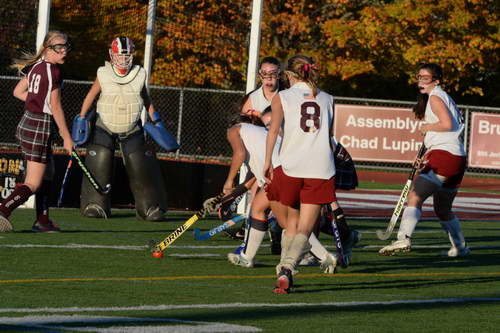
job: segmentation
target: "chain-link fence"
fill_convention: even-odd
[[[158,157],[164,159],[205,163],[222,164],[229,164],[231,155],[231,149],[226,139],[226,130],[230,120],[239,110],[244,91],[150,86],[150,90],[153,102],[155,106],[169,131],[176,137],[182,147],[175,153],[164,153],[158,145]],[[0,76],[0,102],[3,107],[0,128],[0,145],[15,146],[15,129],[23,111],[23,103],[15,99],[11,94],[18,79],[17,77]],[[63,107],[69,121],[80,112],[81,104],[90,88],[91,82],[66,80],[63,88],[62,99]],[[415,102],[404,101],[382,100],[340,97],[336,97],[336,102],[342,104],[397,107],[410,107]],[[475,112],[492,113],[500,114],[500,108],[459,105],[460,109],[464,112],[466,124],[466,148],[470,137],[470,122],[471,114]],[[408,168],[408,163],[374,162],[357,160],[353,155],[358,166],[382,168]],[[468,172],[476,173],[497,174],[498,169],[468,168]],[[55,144],[61,147],[62,141],[58,137]]]

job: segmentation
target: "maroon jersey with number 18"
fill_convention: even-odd
[[[43,113],[52,114],[50,106],[50,97],[53,90],[61,87],[62,81],[62,77],[60,69],[58,65],[49,63],[45,61],[41,61],[34,64],[27,75],[28,83],[28,93],[25,105],[25,109],[35,113]]]

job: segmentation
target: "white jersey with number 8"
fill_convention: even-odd
[[[330,143],[330,128],[333,116],[333,96],[320,90],[315,98],[306,82],[295,83],[291,88],[279,92],[284,114],[283,138],[279,157],[285,174],[292,177],[303,178],[328,179],[335,175],[334,158]]]

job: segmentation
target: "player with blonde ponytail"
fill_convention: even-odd
[[[59,66],[64,64],[70,48],[66,34],[58,31],[50,31],[46,36],[42,45],[36,54],[25,53],[21,59],[16,60],[13,65],[23,76],[14,89],[13,96],[25,102],[25,112],[17,128],[16,136],[27,163],[24,183],[18,184],[14,190],[0,205],[0,232],[12,231],[12,226],[8,218],[14,209],[28,200],[31,195],[35,192],[36,210],[36,220],[31,230],[38,232],[56,232],[60,229],[48,218],[48,196],[55,169],[52,153],[52,143],[56,125],[64,141],[64,149],[70,154],[73,147],[73,142],[67,126],[61,103],[61,88],[63,80]]]
[[[290,88],[279,92],[272,100],[272,119],[266,143],[266,155],[263,174],[267,176],[266,181],[270,184],[268,188],[268,197],[270,201],[278,201],[286,207],[286,231],[282,240],[282,253],[281,260],[277,267],[278,276],[274,293],[288,294],[292,285],[292,273],[303,254],[309,251],[309,238],[319,216],[321,205],[335,201],[335,185],[334,181],[335,169],[331,140],[333,124],[333,96],[318,89],[319,69],[311,57],[296,55],[288,60],[287,67],[284,72],[290,84]],[[284,132],[279,155],[281,166],[273,170],[271,162],[272,151],[281,128]],[[330,263],[325,262],[326,265],[336,266],[335,257],[329,256]]]

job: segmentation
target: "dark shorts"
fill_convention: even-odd
[[[52,154],[52,139],[55,132],[55,125],[51,115],[44,113],[34,113],[26,110],[18,126],[16,132],[16,138],[21,147],[25,160],[47,164],[51,158]]]
[[[273,170],[273,178],[271,183],[267,189],[267,196],[270,201],[278,201],[284,205],[290,207],[299,208],[301,203],[308,204],[327,204],[336,201],[335,190],[335,176],[328,179],[299,178],[287,176],[281,167],[279,167]]]
[[[435,174],[446,178],[443,182],[443,187],[452,189],[459,188],[465,172],[467,162],[465,156],[457,156],[443,150],[431,150],[424,156],[423,161],[424,165],[420,173],[425,174],[432,170]]]

